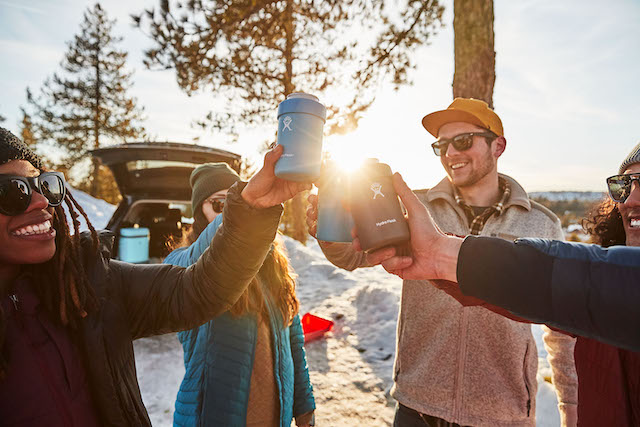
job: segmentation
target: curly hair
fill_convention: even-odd
[[[582,221],[582,225],[584,229],[591,237],[592,242],[604,247],[626,244],[626,236],[621,216],[616,203],[608,198],[595,206]]]
[[[72,219],[74,232],[71,236],[69,225],[62,205],[55,208],[52,222],[52,226],[56,231],[56,252],[50,260],[38,265],[34,266],[35,278],[35,291],[40,301],[51,318],[62,325],[77,329],[80,320],[89,312],[97,307],[97,299],[90,284],[89,280],[83,261],[87,255],[82,249],[80,239],[80,223],[78,219],[81,214],[84,218],[90,231],[92,244],[90,255],[97,255],[99,250],[99,240],[95,229],[91,224],[87,215],[68,190],[64,200]],[[0,380],[4,379],[8,365],[6,350],[4,344],[6,337],[6,316],[0,305],[0,346],[3,350],[0,354]]]

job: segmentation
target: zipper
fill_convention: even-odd
[[[16,312],[19,311],[19,301],[18,297],[14,294],[10,295],[9,296],[9,297],[13,304]]]
[[[527,343],[523,364],[523,371],[525,387],[527,392],[527,397],[528,399],[526,405],[527,413],[527,417],[530,417],[531,407],[531,393],[528,379],[527,370],[527,357],[529,353],[529,343]]]

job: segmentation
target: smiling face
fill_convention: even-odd
[[[504,150],[504,144],[496,138],[497,143],[487,144],[484,137],[474,136],[473,145],[467,150],[463,151],[459,151],[454,148],[453,144],[449,144],[446,152],[440,158],[442,164],[451,182],[457,187],[469,187],[477,184],[488,177],[493,174],[497,174],[497,160]],[[438,138],[452,138],[463,133],[476,132],[486,132],[486,130],[472,124],[461,122],[452,122],[444,125],[439,129]]]
[[[32,191],[31,201],[25,212],[14,216],[0,215],[0,271],[18,270],[21,265],[30,264],[38,264],[48,261],[54,256],[56,248],[55,243],[56,232],[52,225],[52,217],[53,209],[48,207],[48,202],[46,198],[36,191]],[[0,174],[30,177],[37,176],[41,173],[26,160],[16,160],[0,165]]]
[[[631,192],[625,203],[618,203],[618,209],[621,215],[625,232],[627,246],[640,246],[640,184],[635,180],[632,184]],[[636,163],[628,167],[623,174],[640,173],[640,163]]]

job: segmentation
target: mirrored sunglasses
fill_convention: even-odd
[[[640,173],[635,173],[631,174],[615,175],[610,177],[606,180],[610,197],[616,202],[621,203],[625,202],[631,193],[632,189],[632,185],[634,181],[640,186]]]
[[[63,173],[59,172],[44,172],[36,177],[29,177],[9,175],[0,175],[0,213],[5,215],[12,216],[18,215],[25,212],[30,204],[33,191],[36,191],[44,196],[47,200],[50,207],[55,207],[60,205],[64,199],[66,192],[65,181]]]

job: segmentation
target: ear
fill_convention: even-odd
[[[502,136],[498,136],[492,143],[492,152],[493,156],[497,159],[503,154],[506,148],[507,143],[506,139]]]

